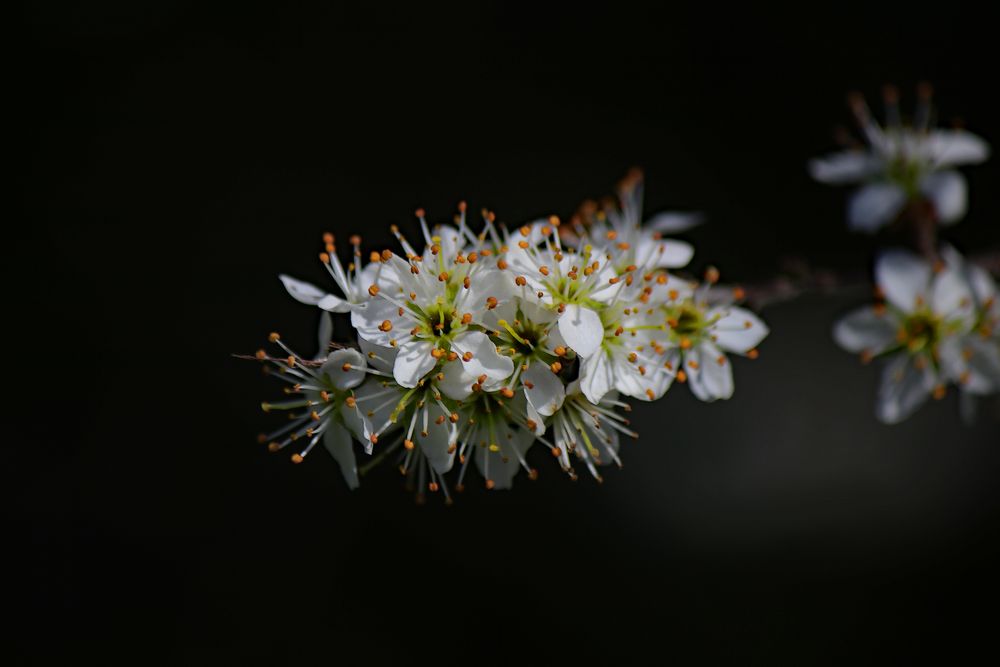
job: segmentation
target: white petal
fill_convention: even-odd
[[[358,471],[357,470],[352,438],[349,432],[339,424],[332,424],[323,434],[323,444],[336,461],[349,488],[356,489],[359,485]]]
[[[506,425],[499,427],[496,437],[500,451],[494,452],[490,451],[489,447],[475,447],[474,455],[477,468],[484,478],[493,481],[493,490],[503,490],[511,488],[514,477],[520,468],[520,458],[532,443],[534,439],[531,433],[520,428],[511,428]]]
[[[366,376],[365,370],[367,366],[364,355],[353,349],[341,349],[331,353],[319,371],[320,377],[326,377],[333,386],[341,390],[350,389],[356,387],[362,383]],[[345,364],[350,364],[350,370],[346,371],[343,370]]]
[[[351,312],[351,319],[352,325],[357,331],[360,337],[380,346],[389,346],[389,341],[393,339],[395,335],[393,331],[385,332],[378,327],[386,320],[394,321],[398,319],[398,307],[384,298],[376,298],[355,307]]]
[[[893,184],[887,183],[876,183],[863,186],[851,194],[848,202],[847,213],[848,225],[852,230],[873,233],[883,226],[894,220],[905,205],[907,198],[903,189]]]
[[[580,390],[589,401],[596,405],[611,389],[615,383],[613,369],[607,354],[603,352],[592,356],[581,361],[579,384]]]
[[[282,273],[279,278],[290,295],[299,302],[309,305],[317,305],[324,297],[329,296],[327,292],[309,283],[295,279]]]
[[[874,307],[867,306],[851,312],[836,323],[833,330],[833,338],[838,345],[849,352],[856,353],[866,352],[877,355],[895,343],[896,328],[886,312],[878,313]]]
[[[318,329],[318,357],[321,358],[326,355],[329,348],[329,344],[333,335],[333,325],[332,318],[328,312],[321,313],[320,322]]]
[[[451,469],[454,460],[455,450],[451,447],[454,443],[452,437],[454,430],[447,421],[443,424],[436,424],[432,421],[428,427],[428,433],[426,437],[417,432],[414,437],[416,443],[424,454],[435,471],[440,474],[444,474]]]
[[[715,342],[725,350],[743,354],[756,347],[769,334],[769,328],[757,315],[746,309],[738,307],[729,307],[725,308],[712,308],[706,313],[709,319],[721,314],[720,318],[711,329],[712,334],[716,337]]]
[[[973,336],[953,337],[944,341],[939,348],[941,364],[948,379],[959,385],[962,391],[977,395],[985,395],[1000,390],[1000,341]]]
[[[719,348],[710,342],[703,342],[695,348],[691,357],[697,363],[697,369],[688,364],[686,370],[690,387],[695,396],[701,400],[710,402],[719,399],[727,399],[731,397],[734,391],[734,383],[732,373],[731,364]],[[718,363],[721,358],[723,363]]]
[[[457,352],[461,358],[467,353],[471,353],[472,357],[469,361],[463,362],[465,370],[474,377],[484,374],[494,380],[506,380],[513,372],[513,363],[510,358],[499,354],[495,344],[483,332],[466,332],[457,335],[452,342],[452,350]]]
[[[356,291],[355,300],[364,300],[369,298],[368,288],[375,283],[380,271],[381,262],[371,262],[362,269],[359,282],[356,286]],[[389,280],[384,281],[385,287],[391,287]]]
[[[464,248],[466,241],[459,233],[458,229],[447,225],[440,225],[433,228],[433,234],[440,238],[439,245],[444,256],[447,257],[454,257],[458,252]],[[425,257],[430,253],[425,252]]]
[[[876,415],[879,420],[888,424],[899,423],[916,411],[928,398],[934,385],[934,377],[928,364],[921,370],[916,368],[911,357],[905,353],[896,356],[884,368],[876,406]]]
[[[656,242],[656,247],[653,252],[657,253],[657,258],[654,265],[658,268],[679,268],[687,265],[693,256],[694,252],[694,247],[690,244],[682,241],[672,240],[662,240]]]
[[[330,312],[345,313],[351,311],[351,304],[347,301],[341,298],[331,294],[326,294],[316,304],[319,308]]]
[[[545,420],[535,409],[530,402],[525,401],[525,410],[527,419],[535,423],[534,434],[537,436],[543,436],[546,430]]]
[[[444,379],[437,382],[436,387],[446,396],[454,400],[465,400],[472,392],[472,385],[477,382],[477,377],[466,371],[461,359],[445,363],[443,370]]]
[[[932,273],[930,265],[915,254],[901,250],[892,250],[884,253],[876,260],[875,271],[875,281],[888,302],[904,312],[912,312],[918,300],[926,298]]]
[[[360,348],[370,366],[378,370],[385,372],[392,372],[393,367],[398,351],[396,348],[378,345],[369,341],[362,337],[358,337],[358,343]]]
[[[526,398],[540,415],[550,416],[561,407],[565,397],[565,388],[560,378],[547,366],[543,363],[533,363],[522,376]]]
[[[589,308],[569,303],[559,318],[558,323],[559,330],[563,338],[572,349],[581,357],[588,357],[594,354],[599,349],[604,337],[604,330],[599,315]]]
[[[644,229],[656,232],[667,234],[682,232],[692,228],[700,224],[704,221],[704,216],[699,213],[664,212],[655,215],[651,218],[643,225]]]
[[[400,386],[407,388],[415,387],[424,376],[436,366],[437,360],[430,354],[435,345],[428,341],[413,339],[399,346],[399,351],[393,366],[393,374],[396,381]]]
[[[986,141],[976,135],[964,130],[933,130],[927,140],[931,157],[937,167],[967,164],[975,164],[983,162],[990,156],[990,146]]]
[[[855,150],[835,153],[822,158],[813,159],[808,162],[809,173],[816,180],[824,183],[835,184],[844,184],[862,181],[880,172],[884,166],[881,160],[868,152]]]
[[[366,452],[370,454],[372,450],[371,435],[374,430],[380,429],[383,435],[390,433],[401,426],[389,421],[391,416],[403,394],[401,389],[396,388],[397,400],[390,400],[394,397],[386,393],[393,391],[392,386],[388,387],[384,386],[378,377],[370,377],[353,392],[357,402],[357,408],[350,408],[345,402],[341,407],[341,415],[345,423],[359,441],[364,445]]]
[[[960,321],[964,331],[972,327],[975,319],[974,297],[971,285],[959,271],[949,267],[942,270],[934,276],[931,288],[931,307],[933,312],[944,318],[946,322]]]
[[[921,184],[921,190],[933,203],[939,222],[946,225],[956,222],[964,216],[967,210],[967,184],[965,178],[956,171],[949,170],[947,171],[935,172],[927,176]]]

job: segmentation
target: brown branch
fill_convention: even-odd
[[[748,304],[757,309],[791,301],[806,294],[836,294],[851,290],[871,287],[870,274],[866,271],[853,271],[843,272],[811,267],[806,260],[799,258],[790,258],[782,261],[782,273],[777,277],[767,281],[742,285]],[[967,261],[994,275],[1000,274],[1000,249],[968,256]]]

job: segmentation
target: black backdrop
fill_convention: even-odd
[[[704,210],[711,222],[685,236],[697,245],[694,270],[713,262],[733,281],[766,279],[790,254],[845,271],[867,267],[876,241],[849,235],[842,224],[844,192],[809,182],[806,158],[833,148],[832,129],[849,120],[843,95],[854,88],[876,97],[882,82],[897,82],[909,104],[916,81],[934,82],[943,119],[961,116],[969,128],[1000,142],[991,25],[955,2],[936,9],[812,5],[796,10],[700,5],[653,11],[626,5],[410,10],[220,9],[197,3],[29,5],[16,81],[29,155],[20,166],[23,224],[10,226],[9,261],[19,276],[7,289],[17,313],[14,383],[27,399],[14,410],[8,470],[17,478],[12,520],[27,533],[28,559],[9,574],[29,588],[17,650],[19,660],[197,664],[283,664],[347,659],[538,662],[590,658],[619,661],[720,658],[803,664],[989,647],[1000,541],[998,422],[988,415],[963,428],[953,394],[898,427],[879,426],[872,417],[876,372],[836,349],[828,337],[831,321],[867,294],[810,297],[763,312],[773,331],[756,362],[736,362],[737,395],[725,404],[701,405],[681,389],[632,413],[642,440],[624,445],[625,469],[571,483],[538,450],[531,455],[542,476],[503,494],[471,488],[454,507],[415,505],[390,465],[373,472],[350,494],[328,456],[313,456],[302,467],[266,453],[254,437],[273,423],[255,407],[278,387],[229,352],[253,352],[272,328],[303,350],[312,346],[317,313],[288,299],[275,275],[282,270],[319,283],[325,279],[316,259],[321,231],[365,233],[367,249],[387,246],[387,224],[409,225],[417,205],[443,221],[460,198],[515,224],[538,214],[568,215],[583,198],[604,195],[631,164],[646,168],[648,209]],[[969,170],[972,212],[948,237],[965,250],[999,242],[998,161]]]

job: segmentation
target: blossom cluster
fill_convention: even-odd
[[[954,224],[966,214],[968,206],[967,183],[954,166],[981,163],[990,156],[989,144],[967,130],[931,128],[930,87],[923,83],[918,89],[918,105],[910,122],[904,122],[898,107],[898,92],[892,87],[885,88],[886,126],[877,123],[861,95],[853,94],[848,101],[868,144],[867,150],[857,148],[814,160],[808,166],[815,179],[828,183],[865,182],[850,196],[847,213],[850,228],[871,234],[886,226],[908,234],[918,254],[897,248],[882,252],[875,262],[876,303],[851,312],[835,324],[833,337],[842,348],[861,355],[863,363],[876,358],[884,362],[876,406],[876,418],[885,423],[898,423],[911,415],[931,397],[943,399],[950,384],[958,387],[964,405],[973,405],[972,398],[1000,391],[1000,308],[997,286],[988,272],[965,259],[955,248],[937,242],[937,227]]]
[[[483,211],[481,228],[474,232],[461,203],[454,224],[429,225],[423,210],[417,210],[421,241],[414,245],[394,226],[399,249],[371,253],[364,264],[360,237],[351,237],[352,259],[346,266],[340,261],[335,237],[327,233],[320,258],[337,288],[336,294],[285,275],[280,277],[291,297],[323,310],[318,356],[304,357],[290,349],[277,333],[269,337],[280,353],[257,352],[285,383],[289,400],[263,404],[266,411],[288,410],[288,424],[261,438],[273,451],[293,449],[292,460],[300,463],[320,441],[335,458],[350,488],[360,484],[355,441],[375,460],[394,453],[420,493],[440,490],[450,502],[449,473],[458,469],[454,488],[462,489],[471,461],[490,489],[508,489],[520,469],[533,479],[537,474],[525,455],[536,442],[574,479],[580,466],[600,481],[600,466],[620,462],[619,437],[636,437],[623,413],[630,409],[623,399],[658,400],[675,384],[684,383],[704,402],[730,398],[735,390],[730,355],[754,357],[769,328],[751,311],[740,306],[743,290],[720,288],[718,271],[710,267],[701,282],[674,273],[688,264],[695,250],[688,243],[665,237],[697,225],[698,216],[665,212],[642,224],[642,177],[634,172],[621,183],[618,200],[604,207],[586,206],[566,224],[553,216],[510,229],[497,223],[493,212]],[[333,345],[330,313],[348,316],[358,338],[351,346]]]

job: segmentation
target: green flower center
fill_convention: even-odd
[[[900,328],[897,333],[897,338],[900,343],[905,345],[911,353],[916,353],[935,350],[942,337],[943,321],[929,310],[920,310],[904,318]]]

